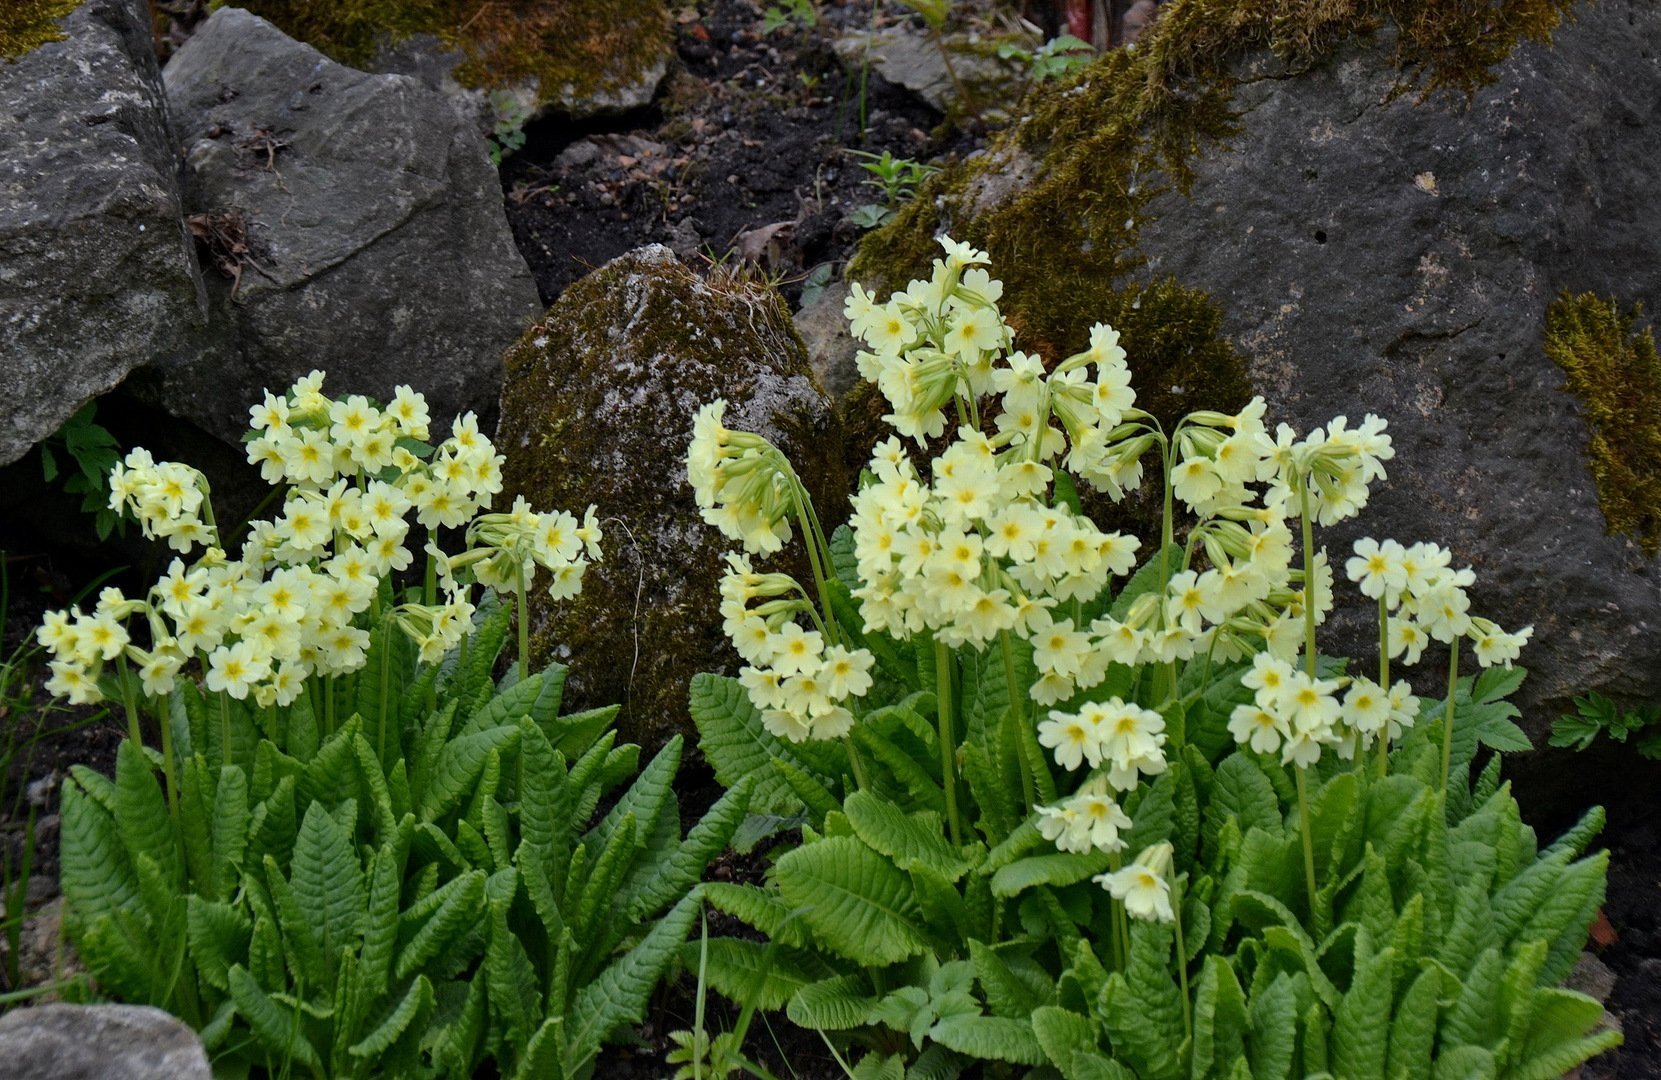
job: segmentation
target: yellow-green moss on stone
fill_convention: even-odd
[[[81,0],[5,0],[0,6],[0,59],[11,61],[46,43],[65,39],[66,35],[58,21],[74,11]]]
[[[1587,454],[1609,533],[1634,535],[1652,557],[1661,547],[1661,362],[1650,326],[1637,328],[1641,306],[1626,314],[1616,302],[1590,294],[1564,294],[1548,310],[1544,343],[1547,355],[1566,371],[1566,388],[1582,401],[1588,433]]]
[[[994,140],[988,151],[937,175],[893,223],[865,238],[848,276],[880,291],[900,287],[911,277],[926,276],[939,230],[986,250],[1005,288],[1002,306],[1025,347],[1055,358],[1085,347],[1089,326],[1123,307],[1124,282],[1141,264],[1136,232],[1151,199],[1165,189],[1189,190],[1195,154],[1239,131],[1231,106],[1236,62],[1265,48],[1295,67],[1320,64],[1347,42],[1393,25],[1403,89],[1472,91],[1493,78],[1491,68],[1524,39],[1546,39],[1572,0],[1255,0],[1170,0],[1138,47],[1108,52],[1074,79],[1041,89],[1027,119]],[[1137,385],[1200,383],[1180,370],[1149,370],[1155,361],[1126,343]],[[1235,402],[1193,396],[1190,407],[1231,408]],[[1244,371],[1218,372],[1222,381],[1244,388]]]
[[[719,397],[729,401],[724,422],[731,428],[758,431],[785,451],[808,487],[827,529],[846,517],[849,486],[840,460],[842,432],[831,403],[817,385],[787,309],[774,289],[718,270],[706,280],[675,261],[665,248],[653,248],[624,255],[573,284],[507,356],[498,444],[505,455],[503,505],[522,494],[538,509],[597,507],[605,532],[604,561],[588,570],[580,597],[558,604],[532,593],[532,653],[541,660],[558,659],[570,666],[569,695],[576,707],[622,702],[619,727],[627,740],[657,747],[677,732],[689,733],[688,682],[699,671],[736,669],[736,656],[721,630],[718,584],[731,543],[702,521],[686,476],[685,455],[697,409]],[[765,565],[812,580],[798,542]]]
[[[564,93],[586,96],[629,86],[669,54],[671,42],[666,10],[659,0],[317,0],[214,0],[214,8],[228,5],[246,8],[346,65],[365,67],[381,43],[402,41],[417,34],[431,34],[466,57],[455,73],[462,85],[487,89],[537,82],[542,100],[554,100]]]

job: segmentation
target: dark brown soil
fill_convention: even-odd
[[[863,27],[871,18],[867,3],[825,3],[815,26],[792,24],[764,35],[762,7],[747,0],[721,0],[685,10],[676,21],[678,61],[652,108],[609,121],[576,125],[555,119],[529,126],[526,147],[506,160],[502,171],[508,218],[546,303],[587,271],[641,244],[664,243],[687,261],[740,259],[754,263],[796,304],[807,274],[839,272],[861,231],[848,216],[877,198],[854,150],[926,161],[974,147],[974,139],[955,126],[935,136],[943,116],[917,98],[875,76],[845,72],[830,48],[834,30]]]

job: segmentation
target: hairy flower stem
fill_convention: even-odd
[[[1306,886],[1311,923],[1319,928],[1322,921],[1317,914],[1317,889],[1311,826],[1306,788],[1305,767],[1299,766],[1295,771]]]
[[[1449,668],[1442,749],[1442,792],[1444,807],[1446,803],[1451,769],[1451,752],[1453,740],[1455,709],[1455,697],[1459,666],[1459,642],[1456,637],[1450,644]]]
[[[124,652],[117,654],[116,663],[128,727],[128,736],[135,745],[141,749],[143,745],[139,714],[133,688],[131,672]]]
[[[1379,600],[1380,649],[1379,654],[1379,681],[1382,691],[1387,694],[1390,687],[1389,629],[1389,611],[1384,597],[1381,593]],[[1376,773],[1377,779],[1383,780],[1388,773],[1389,735],[1389,720],[1380,732]]]
[[[859,755],[851,734],[842,738],[854,777],[857,788],[862,791],[868,790],[869,784],[860,755]]]
[[[949,647],[937,641],[935,647],[937,686],[937,705],[942,776],[950,835],[954,845],[962,846],[962,829],[958,806],[955,761],[956,744],[953,726],[954,714],[951,671],[952,655]]]
[[[1113,896],[1110,900],[1110,929],[1111,959],[1115,970],[1123,972],[1128,965],[1128,927],[1122,899]],[[1122,857],[1118,851],[1109,854],[1109,868],[1112,873],[1118,873],[1122,867]]]
[[[527,680],[529,673],[529,643],[528,598],[529,576],[526,570],[525,560],[521,557],[518,570],[517,617],[518,654],[518,668],[520,681]]]
[[[1174,919],[1176,951],[1176,963],[1183,1006],[1185,1035],[1191,1045],[1193,1038],[1192,1007],[1187,968],[1187,957],[1183,925],[1183,912],[1182,881],[1173,864],[1171,871],[1171,900]]]
[[[1307,675],[1312,679],[1316,678],[1317,668],[1315,608],[1315,553],[1313,543],[1313,524],[1309,509],[1308,490],[1308,477],[1300,477],[1299,490],[1304,570],[1302,597],[1305,626],[1305,666]]]
[[[379,723],[377,737],[377,760],[384,764],[386,760],[385,750],[387,719],[389,710],[390,680],[390,657],[386,654],[389,649],[393,631],[392,625],[388,622],[382,624],[383,637],[380,669],[379,703]]]
[[[801,528],[815,585],[815,591],[823,616],[821,624],[829,644],[842,644],[842,635],[830,602],[828,582],[831,571],[829,550],[812,507],[811,500],[801,482],[791,470],[790,475],[798,521]]]
[[[1016,755],[1025,803],[1029,810],[1036,805],[1035,773],[1034,764],[1029,758],[1024,738],[1021,733],[1027,722],[1021,693],[1017,683],[1013,653],[1009,631],[1000,633],[1001,648],[1006,684],[1010,707],[1008,715],[1016,751]]]
[[[221,725],[222,761],[223,766],[231,766],[230,708],[228,694],[222,690],[219,695]],[[332,716],[332,693],[331,695],[330,710]]]

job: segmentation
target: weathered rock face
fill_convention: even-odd
[[[647,106],[667,71],[673,48],[665,5],[657,0],[434,0],[244,0],[239,6],[271,20],[286,32],[348,65],[372,71],[408,74],[464,104],[469,112],[488,115],[487,93],[507,92],[529,116],[553,111],[578,120]]]
[[[507,457],[503,504],[522,493],[536,509],[597,507],[606,532],[604,562],[589,569],[580,598],[563,604],[532,601],[533,652],[571,664],[568,694],[583,705],[622,702],[620,725],[626,738],[654,746],[689,727],[687,680],[698,671],[731,669],[737,662],[720,629],[717,585],[728,545],[716,530],[703,524],[686,478],[685,453],[697,409],[717,397],[727,399],[726,426],[760,432],[787,453],[812,493],[828,528],[845,513],[847,490],[838,461],[840,431],[831,404],[812,376],[803,346],[777,293],[739,280],[703,280],[676,261],[669,249],[656,245],[624,255],[572,285],[508,357],[497,446]],[[808,581],[805,565],[793,569]]]
[[[6,1075],[14,1080],[206,1080],[213,1075],[200,1040],[191,1029],[162,1010],[147,1006],[111,1005],[88,1006],[55,1004],[15,1010],[0,1018],[0,1059],[6,1063]]]
[[[1661,695],[1661,568],[1629,538],[1608,537],[1586,456],[1581,410],[1542,345],[1546,309],[1563,290],[1589,291],[1653,305],[1661,299],[1661,220],[1653,213],[1654,165],[1661,139],[1661,13],[1650,5],[1615,1],[1580,6],[1550,46],[1526,45],[1499,69],[1500,80],[1474,97],[1387,98],[1396,74],[1380,49],[1358,50],[1292,81],[1278,81],[1273,60],[1261,59],[1234,96],[1245,127],[1230,151],[1201,157],[1191,199],[1168,194],[1152,203],[1140,233],[1149,270],[1207,290],[1224,304],[1226,332],[1249,358],[1252,382],[1293,425],[1305,430],[1337,414],[1379,413],[1390,421],[1398,456],[1362,518],[1327,537],[1341,551],[1359,534],[1442,540],[1478,572],[1472,607],[1510,628],[1533,623],[1536,633],[1522,660],[1530,670],[1524,726],[1539,740],[1569,697],[1590,688],[1652,700]]]
[[[132,368],[167,357],[177,348],[182,330],[205,320],[205,295],[180,213],[178,170],[160,77],[150,43],[145,0],[88,0],[62,20],[63,40],[48,42],[9,62],[0,60],[0,388],[0,464],[9,463],[56,429],[86,401],[122,381]]]
[[[216,259],[240,269],[235,285],[215,275],[216,332],[231,340],[200,360],[159,366],[145,376],[146,393],[221,438],[236,439],[262,387],[280,388],[316,366],[328,371],[333,386],[386,397],[403,381],[426,393],[436,416],[491,407],[500,384],[499,357],[541,308],[532,280],[507,231],[496,175],[480,138],[439,95],[402,76],[373,76],[342,67],[247,12],[225,7],[204,23],[166,68],[166,85],[186,154],[187,198],[200,227],[219,236]],[[227,250],[225,240],[240,237],[246,250]]]
[[[1138,96],[1099,92],[1088,82],[1052,100],[1042,133],[1015,132],[984,160],[937,186],[938,199],[874,245],[890,262],[939,227],[992,248],[994,264],[1017,238],[1042,261],[1011,291],[1023,316],[1047,303],[1062,306],[1104,283],[1172,278],[1217,300],[1222,332],[1246,359],[1250,388],[1269,398],[1271,416],[1305,431],[1339,414],[1387,417],[1398,455],[1361,518],[1324,534],[1337,559],[1358,535],[1443,541],[1478,572],[1472,608],[1508,628],[1535,625],[1522,661],[1533,673],[1521,695],[1525,726],[1538,741],[1572,694],[1589,689],[1650,701],[1661,695],[1661,569],[1633,540],[1605,535],[1579,406],[1541,346],[1547,308],[1561,291],[1594,292],[1653,307],[1661,298],[1661,220],[1653,212],[1654,162],[1661,151],[1661,14],[1651,5],[1612,0],[1576,6],[1550,45],[1523,44],[1492,69],[1497,81],[1473,93],[1392,94],[1404,76],[1391,30],[1296,67],[1264,49],[1237,56],[1225,77],[1210,87],[1189,87],[1159,115],[1165,129],[1125,127]],[[1151,29],[1146,54],[1108,57],[1095,79],[1148,70],[1165,79],[1161,58],[1221,49],[1231,30],[1173,16]],[[1326,648],[1367,657],[1372,641],[1359,603],[1322,638]],[[1129,357],[1139,393],[1188,382],[1189,407],[1219,407],[1184,377],[1138,369],[1134,347]],[[1117,151],[1127,184],[1065,191]],[[1084,330],[1090,316],[1082,310],[1052,331],[1057,340]],[[1154,167],[1173,151],[1188,175]],[[1414,678],[1433,693],[1439,677],[1426,668]],[[1137,133],[1168,139],[1151,154]],[[1216,141],[1231,113],[1239,131]],[[1058,275],[1045,295],[1037,275]]]

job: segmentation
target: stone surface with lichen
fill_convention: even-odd
[[[1591,291],[1653,306],[1661,287],[1661,224],[1652,211],[1661,82],[1661,13],[1647,3],[1544,0],[1480,6],[1405,0],[1362,6],[1286,0],[1243,5],[1203,1],[1169,5],[1138,49],[1109,54],[1073,83],[1052,90],[982,157],[941,175],[899,222],[866,241],[852,275],[896,281],[921,272],[933,232],[944,228],[991,251],[1012,317],[1050,356],[1072,348],[1121,288],[1167,279],[1219,306],[1218,333],[1243,360],[1244,387],[1270,399],[1270,418],[1306,430],[1334,416],[1377,412],[1390,420],[1399,455],[1363,516],[1325,539],[1340,556],[1360,533],[1444,541],[1479,574],[1472,608],[1510,628],[1533,622],[1536,638],[1525,653],[1524,726],[1538,738],[1572,694],[1594,688],[1626,701],[1661,697],[1661,586],[1639,539],[1606,535],[1581,407],[1543,349],[1546,309],[1561,290]],[[1181,393],[1184,407],[1230,407],[1200,382],[1145,360],[1127,343],[1139,394]],[[1322,639],[1330,650],[1369,655],[1364,618],[1337,619]]]
[[[181,214],[180,178],[144,0],[86,0],[63,15],[62,5],[34,2],[14,6],[0,3],[0,68],[0,464],[15,460],[68,419],[84,402],[120,384],[135,367],[169,358],[186,347],[182,339],[205,318],[203,285]]]
[[[467,0],[215,0],[214,7],[234,6],[253,11],[343,63],[366,70],[403,72],[445,89],[508,92],[533,113],[547,108],[576,118],[618,112],[647,105],[666,71],[673,50],[667,11],[661,0]]]
[[[575,708],[622,702],[619,725],[625,739],[656,747],[678,731],[691,733],[687,701],[689,678],[698,671],[735,669],[737,659],[721,631],[717,585],[731,544],[702,522],[686,477],[685,454],[697,409],[715,398],[727,399],[726,426],[759,432],[786,452],[809,488],[828,528],[844,516],[849,488],[839,462],[840,428],[831,403],[816,381],[786,308],[773,289],[718,268],[706,280],[677,262],[667,247],[651,246],[622,256],[572,285],[508,355],[497,445],[507,458],[503,504],[522,494],[538,509],[597,507],[606,533],[604,562],[589,569],[579,598],[557,604],[532,591],[533,654],[569,664],[568,694]],[[797,543],[768,565],[788,565]],[[800,581],[811,580],[804,564],[791,566]]]

